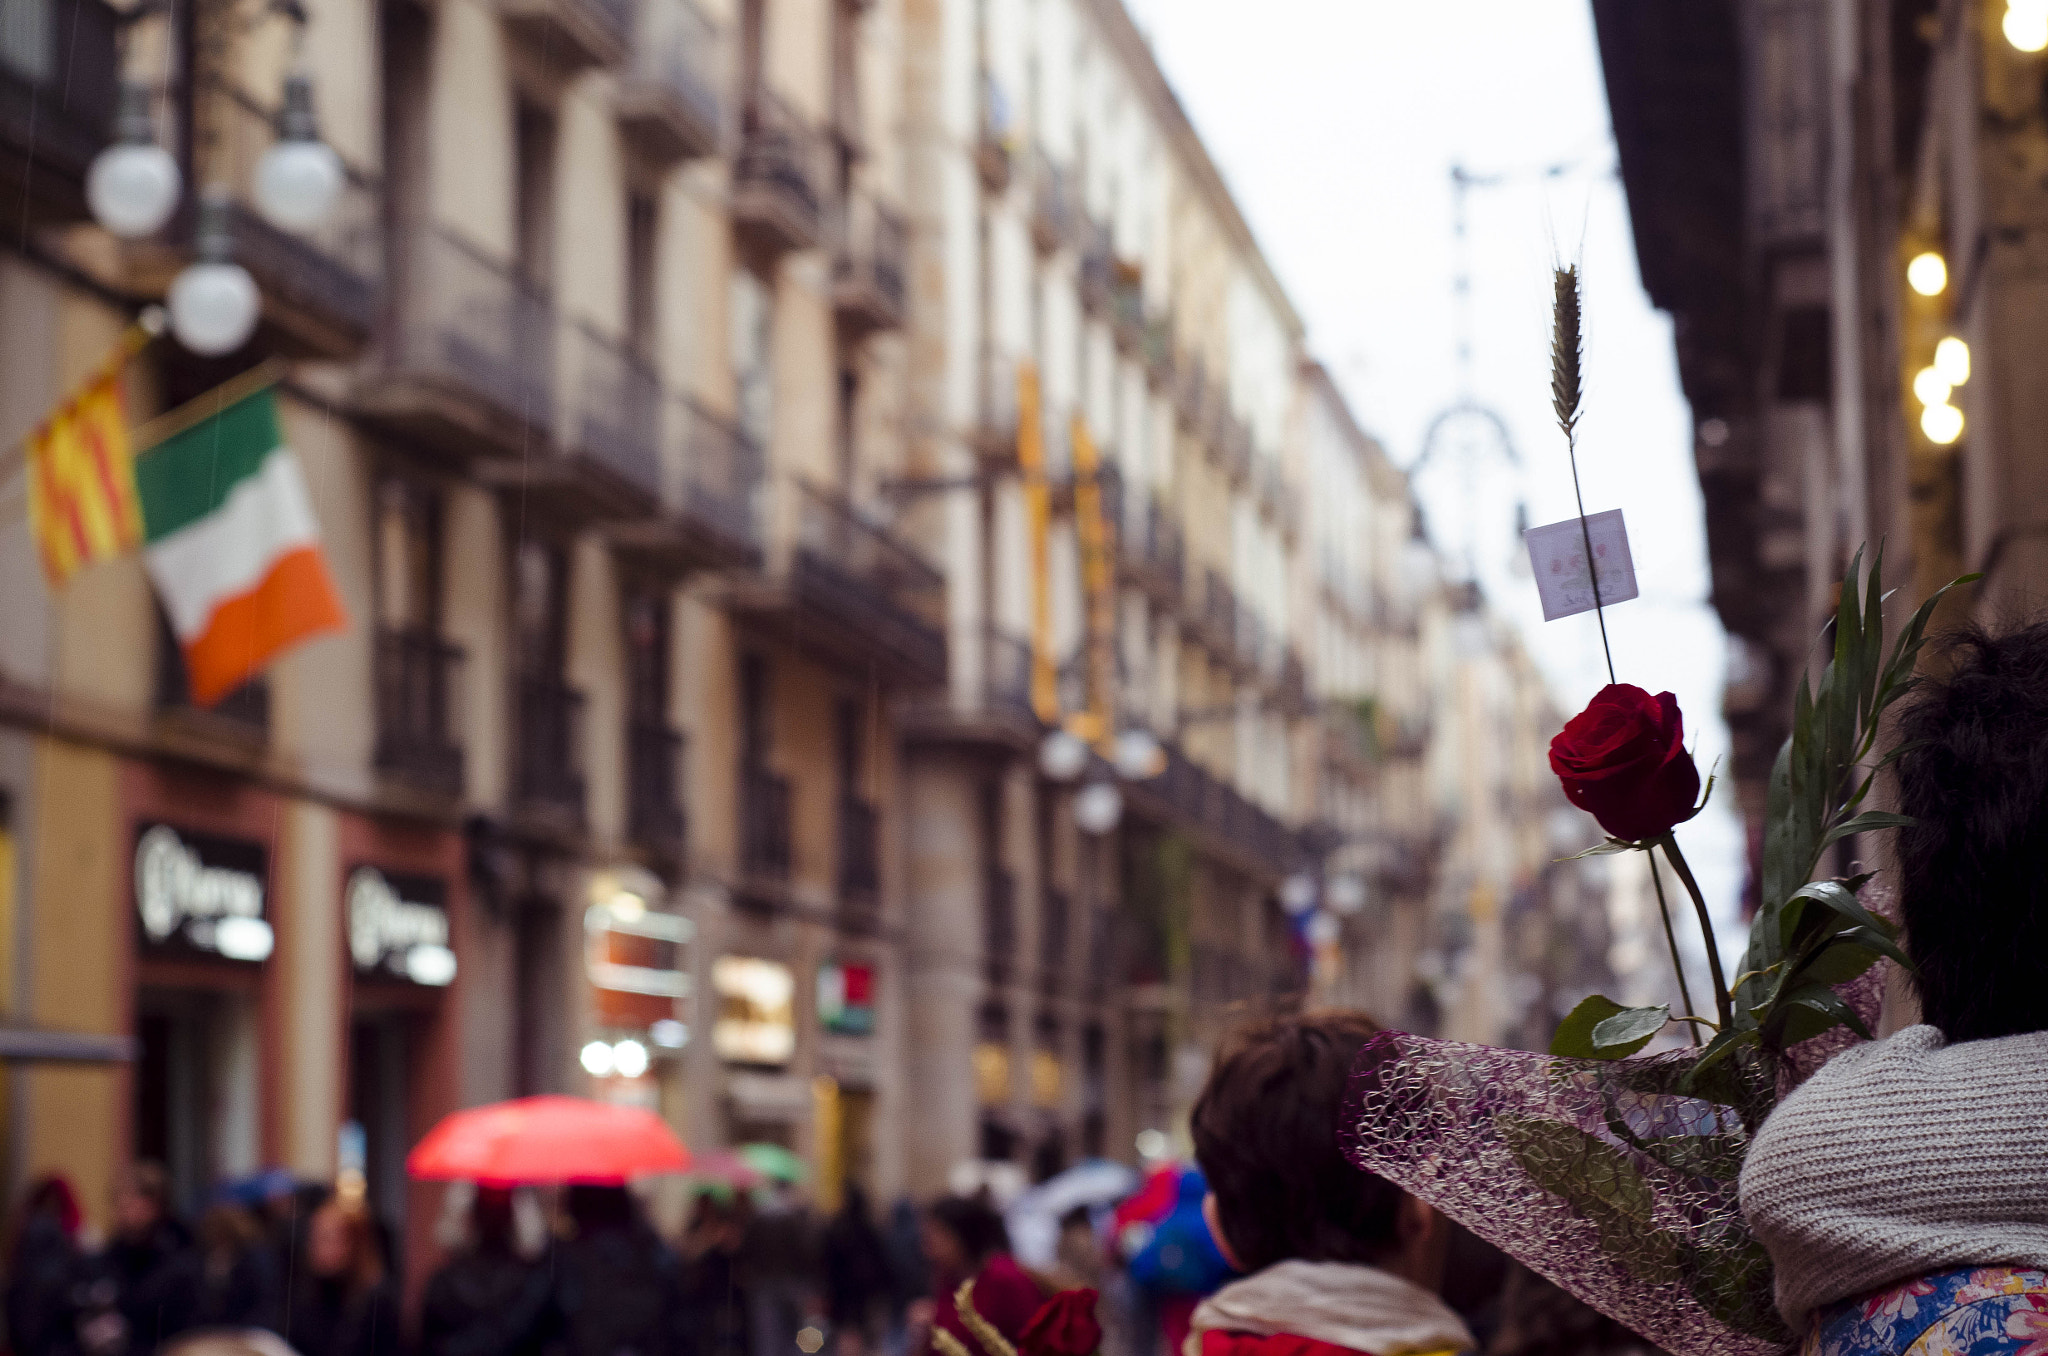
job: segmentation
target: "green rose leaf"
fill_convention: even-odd
[[[1591,1042],[1597,1057],[1607,1059],[1623,1058],[1641,1050],[1670,1020],[1669,1004],[1625,1009],[1596,1023],[1591,1030]]]

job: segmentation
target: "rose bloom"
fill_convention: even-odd
[[[1695,762],[1684,746],[1682,718],[1675,696],[1668,691],[1654,696],[1631,684],[1609,684],[1551,741],[1549,759],[1569,802],[1591,814],[1612,837],[1634,842],[1657,839],[1695,813],[1701,782]]]
[[[1019,1356],[1094,1356],[1101,1344],[1102,1331],[1095,1314],[1099,1293],[1090,1287],[1059,1291],[1044,1303],[1023,1328],[1017,1344]]]

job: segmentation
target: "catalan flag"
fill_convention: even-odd
[[[31,521],[51,587],[61,587],[78,569],[93,562],[126,554],[140,545],[144,531],[133,465],[120,373],[130,350],[126,346],[46,420],[30,439],[27,461]]]

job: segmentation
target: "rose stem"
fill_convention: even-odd
[[[1575,429],[1567,432],[1568,449],[1589,575],[1595,604],[1595,608],[1610,684],[1617,682],[1607,631],[1604,621],[1604,608],[1597,576],[1597,571],[1576,464],[1575,447],[1576,440]]]
[[[1675,839],[1675,833],[1667,831],[1659,841],[1667,858],[1691,897],[1704,937],[1716,999],[1718,1014],[1722,1031],[1734,1030],[1732,997],[1726,983],[1715,934],[1702,893]]]
[[[1660,913],[1682,1000],[1687,1017],[1696,1017],[1697,1013],[1691,999],[1683,965],[1676,942],[1674,929],[1654,851],[1645,848],[1660,909]],[[1688,1022],[1686,1026],[1693,1046],[1697,1048],[1700,1044],[1696,1023]]]

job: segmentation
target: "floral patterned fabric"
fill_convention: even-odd
[[[1824,1309],[1802,1349],[1801,1356],[2048,1356],[2048,1272],[1994,1267],[1961,1269],[1929,1275]]]

